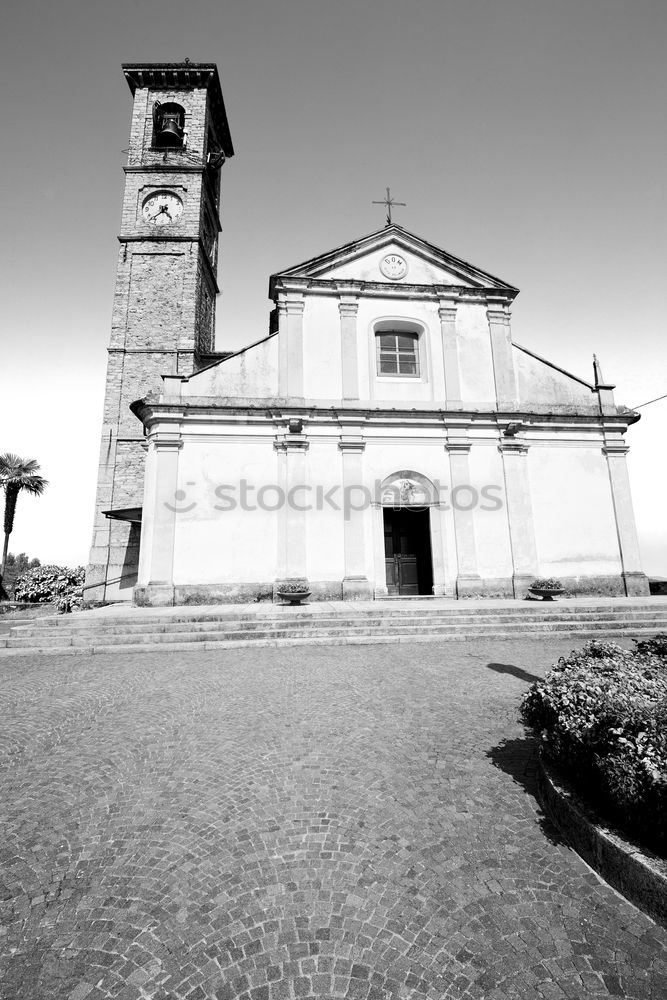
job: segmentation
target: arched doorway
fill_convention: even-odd
[[[433,566],[430,515],[430,508],[438,502],[433,485],[424,477],[410,470],[403,470],[385,480],[382,489],[382,504],[384,535],[385,569],[387,593],[391,596],[431,596],[433,592]]]

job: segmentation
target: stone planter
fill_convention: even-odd
[[[310,596],[311,591],[307,590],[295,592],[277,590],[277,596],[283,601],[287,601],[290,605],[295,606],[299,604]]]
[[[540,597],[544,601],[553,601],[553,598],[564,593],[564,588],[554,589],[532,588],[529,588],[530,593]]]

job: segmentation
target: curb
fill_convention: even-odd
[[[537,777],[538,799],[548,817],[558,828],[570,846],[610,885],[658,922],[667,928],[667,874],[656,863],[656,856],[647,854],[615,832],[598,824],[596,814],[587,807],[565,780],[540,757]]]

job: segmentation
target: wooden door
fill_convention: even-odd
[[[398,509],[384,508],[386,585],[389,594],[409,596],[432,592],[430,575],[430,541],[428,529],[428,513],[424,511],[413,511],[407,508]]]

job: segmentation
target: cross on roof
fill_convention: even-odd
[[[387,213],[386,216],[386,225],[392,225],[392,220],[391,211],[393,206],[399,206],[406,207],[406,203],[399,202],[392,198],[390,192],[390,188],[386,187],[386,197],[382,200],[371,202],[374,204],[382,204],[386,206]]]

